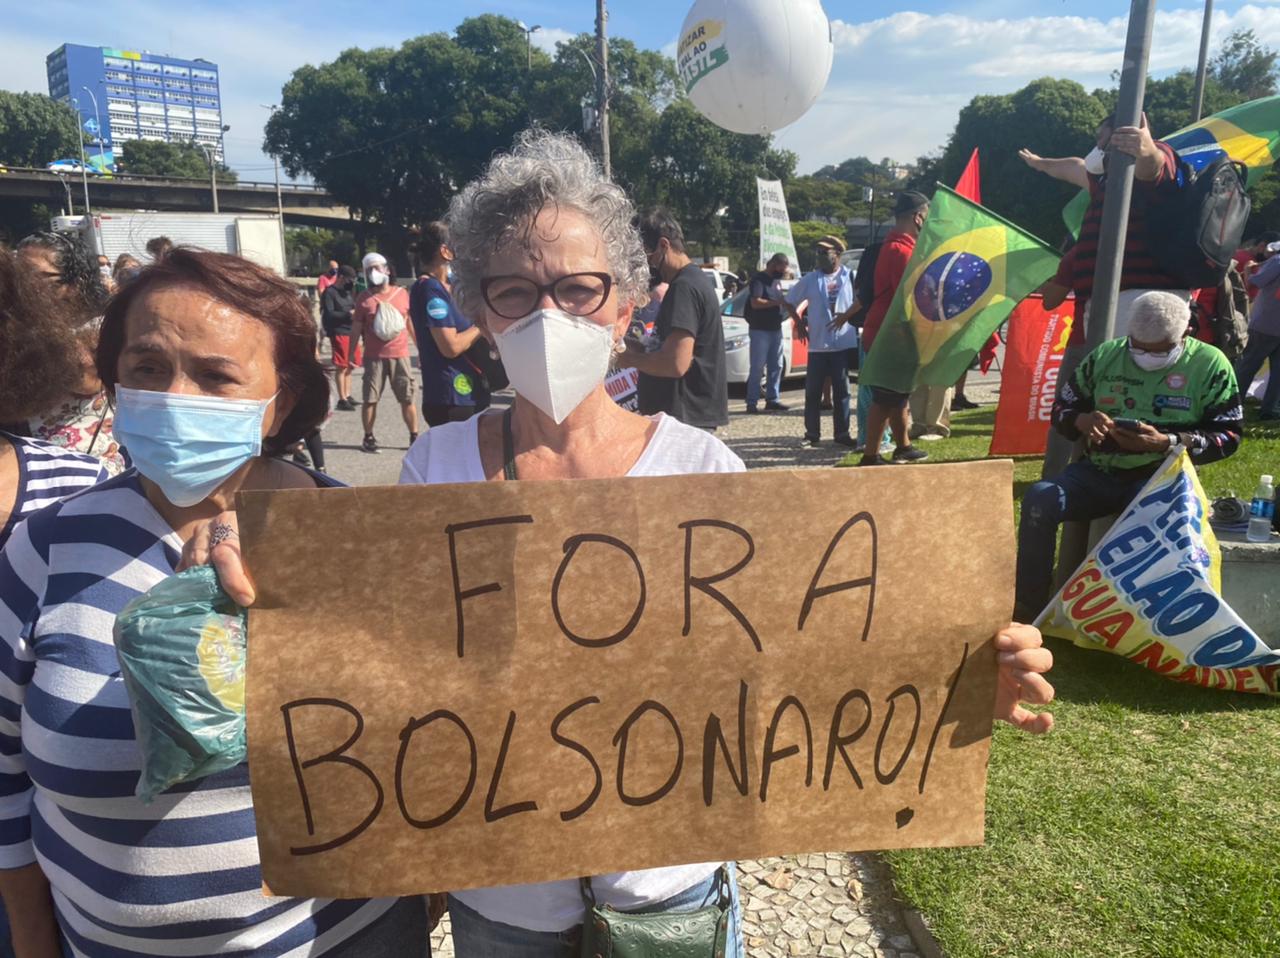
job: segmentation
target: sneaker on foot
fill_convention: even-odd
[[[755,415],[760,413],[760,409],[756,406],[747,406],[745,409],[746,414]]]
[[[839,436],[834,438],[833,442],[837,445],[849,448],[857,449],[858,445],[855,440],[848,436]]]
[[[952,401],[950,407],[952,411],[959,411],[970,410],[979,408],[979,404],[970,400],[965,396],[956,396]]]
[[[892,457],[892,462],[897,463],[908,463],[919,462],[929,459],[929,454],[912,446],[901,446],[894,450]]]
[[[890,462],[878,454],[864,455],[862,459],[858,464],[860,467],[867,466],[879,466],[888,465]]]
[[[802,441],[803,445],[814,449],[820,445],[820,439],[816,437],[805,436]]]
[[[769,411],[775,411],[784,412],[789,410],[789,406],[779,401],[767,401],[764,408]]]
[[[363,452],[376,454],[380,452],[376,438],[371,434],[364,437],[361,448]]]

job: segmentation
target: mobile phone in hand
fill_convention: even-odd
[[[1118,428],[1130,432],[1140,432],[1142,424],[1140,420],[1125,418],[1118,418],[1113,420],[1113,424]]]

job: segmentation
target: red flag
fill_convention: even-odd
[[[999,401],[989,455],[1042,454],[1045,449],[1061,363],[1069,335],[1074,309],[1074,300],[1068,300],[1056,309],[1045,309],[1040,294],[1032,294],[1018,305],[1010,317]]]
[[[979,150],[975,147],[964,171],[956,184],[955,192],[977,204],[981,204],[979,161]]]

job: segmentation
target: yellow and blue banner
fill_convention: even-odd
[[[1047,244],[940,183],[905,273],[860,374],[861,383],[908,393],[918,385],[950,386],[969,368],[970,362],[1019,301],[1054,274],[1060,255]]]
[[[1221,553],[1209,521],[1210,504],[1185,450],[1168,458],[1035,622],[1047,634],[1066,639],[1081,647],[1111,652],[1170,679],[1210,688],[1273,695],[1280,695],[1280,651],[1272,650],[1221,598]]]

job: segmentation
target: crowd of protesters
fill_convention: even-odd
[[[721,303],[706,272],[691,260],[681,224],[665,209],[639,213],[573,138],[531,131],[454,197],[446,218],[416,231],[411,284],[399,284],[388,258],[371,251],[358,268],[332,261],[318,284],[320,329],[294,285],[241,258],[152,241],[146,259],[93,257],[73,237],[43,232],[0,254],[0,743],[0,889],[21,955],[250,954],[425,955],[436,908],[423,897],[363,901],[262,898],[247,768],[242,765],[145,806],[133,795],[138,767],[135,732],[112,646],[112,623],[128,602],[185,566],[214,564],[229,595],[247,607],[256,597],[238,548],[235,493],[252,489],[329,488],[318,430],[330,414],[360,411],[365,453],[378,453],[377,407],[389,385],[408,435],[400,482],[422,484],[743,472],[745,465],[718,433],[730,424]],[[1253,344],[1235,365],[1191,333],[1190,292],[1136,266],[1126,287],[1121,335],[1085,356],[1067,374],[1053,411],[1054,427],[1087,443],[1086,458],[1028,491],[1019,539],[1018,612],[1028,622],[1045,602],[1058,522],[1114,512],[1172,449],[1205,463],[1234,453],[1243,435],[1238,380],[1280,354],[1280,322],[1271,303],[1280,284],[1280,242],[1263,236],[1247,272],[1259,296]],[[840,260],[845,241],[832,234],[816,243],[817,267],[783,292],[789,260],[777,255],[747,284],[752,338],[748,412],[780,412],[780,327],[789,320],[809,343],[802,440],[820,442],[824,386],[830,384],[834,443],[862,450],[864,466],[916,462],[911,396],[871,386],[850,397],[849,366],[873,345],[929,212],[928,197],[904,191],[865,288]],[[579,881],[460,891],[447,897],[457,955],[560,956],[573,942],[583,909]],[[623,910],[687,912],[725,894],[731,916],[727,955],[743,955],[733,863],[712,862],[592,877],[594,896]],[[1052,722],[1017,705],[1050,701],[1049,657],[1035,628],[1013,625],[996,637],[1003,689],[996,716],[1035,733]],[[1027,163],[1089,187],[1093,202],[1060,283],[1086,301],[1104,179],[1094,159],[1051,161],[1026,153]],[[1101,127],[1097,143],[1134,153],[1140,182],[1166,190],[1167,150],[1141,128]],[[618,406],[603,385],[618,366],[637,370],[639,414]],[[1277,385],[1264,393],[1264,416],[1277,417]],[[491,410],[492,395],[510,385],[511,401]],[[332,372],[323,367],[317,334],[326,339]]]

